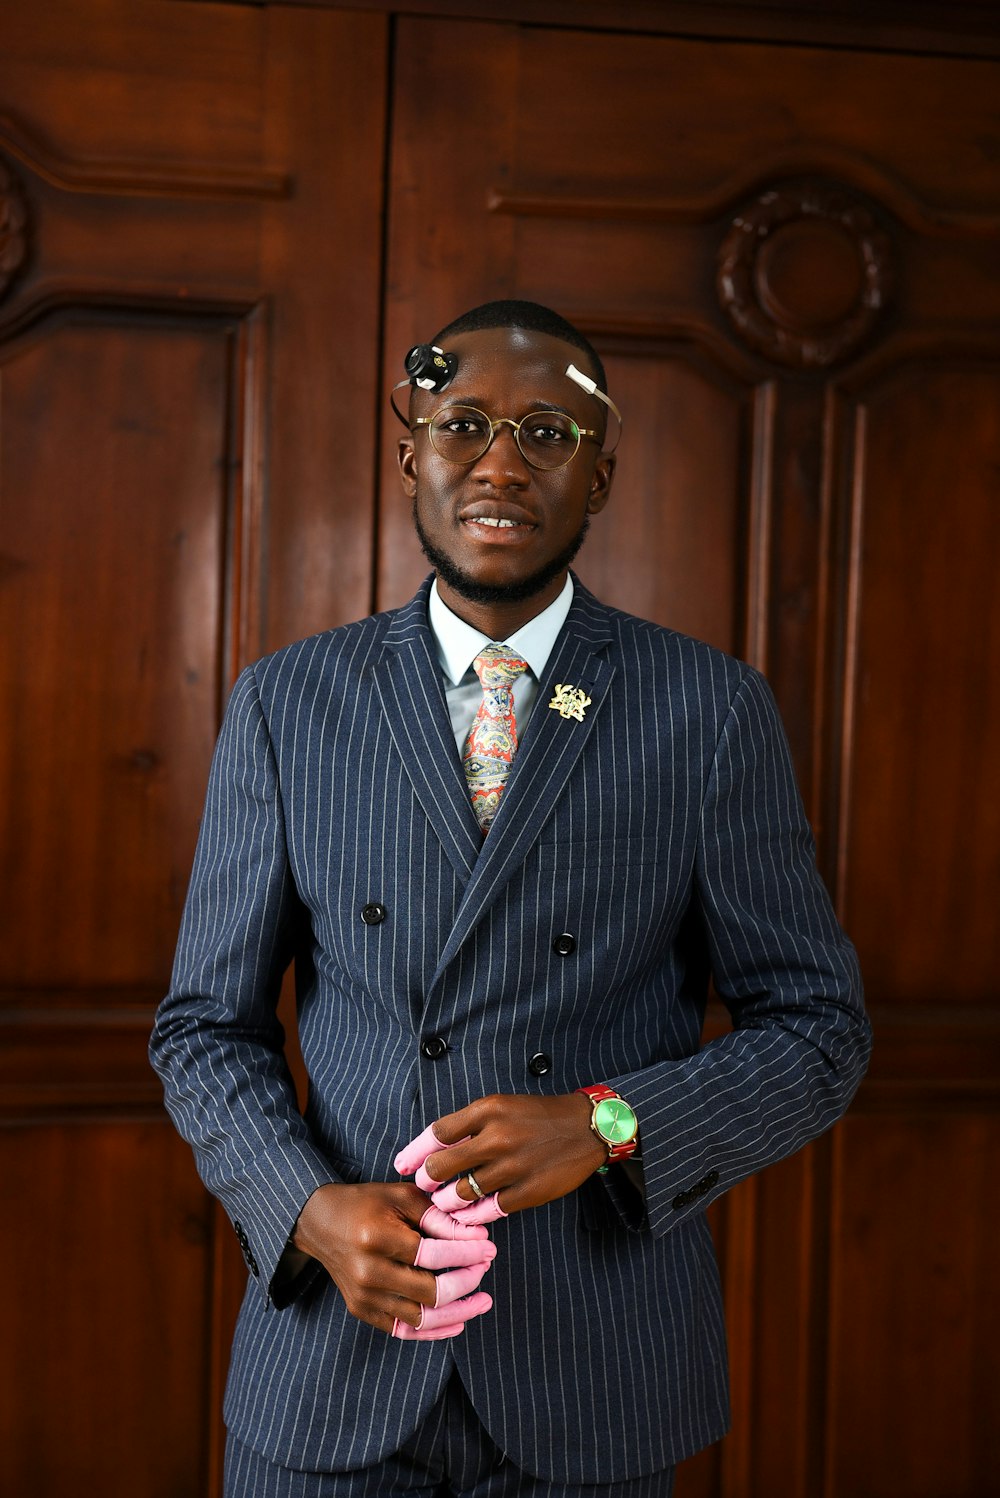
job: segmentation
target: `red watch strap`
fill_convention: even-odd
[[[587,1095],[598,1101],[619,1097],[620,1096],[616,1091],[605,1084],[592,1084],[575,1089],[576,1091]]]
[[[606,1084],[591,1084],[574,1090],[590,1097],[594,1103],[611,1099],[620,1098],[620,1094]],[[608,1163],[614,1163],[626,1159],[632,1155],[636,1148],[637,1136],[631,1140],[611,1146],[607,1145],[607,1141],[603,1141],[608,1149]]]

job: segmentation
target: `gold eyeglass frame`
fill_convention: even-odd
[[[432,429],[428,431],[429,440],[436,454],[455,466],[469,466],[478,461],[488,452],[494,441],[499,427],[506,424],[512,428],[519,453],[530,466],[541,472],[554,472],[568,465],[579,450],[583,438],[602,442],[600,434],[596,429],[581,428],[567,412],[538,410],[527,413],[519,422],[509,418],[499,418],[494,422],[486,413],[475,407],[457,403],[453,406],[445,406],[431,417],[419,417],[412,423],[411,432],[420,427],[432,428],[441,411],[469,411],[482,418],[490,427],[490,436],[482,450],[473,457],[465,460],[459,460],[444,453],[436,446]],[[552,466],[540,465],[525,453],[520,441],[520,430],[523,424],[538,416],[562,416],[571,422],[577,433],[576,447],[560,462]]]

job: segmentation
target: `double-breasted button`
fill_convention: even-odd
[[[553,950],[559,955],[565,957],[570,955],[575,950],[576,944],[576,938],[570,933],[564,932],[555,937],[553,944]]]
[[[550,1072],[552,1067],[552,1062],[550,1057],[546,1053],[538,1052],[531,1056],[528,1062],[528,1069],[532,1076],[539,1077],[544,1076]]]
[[[259,1268],[250,1247],[249,1239],[241,1223],[237,1220],[234,1224],[234,1229],[247,1267],[255,1277],[259,1277]]]
[[[376,902],[369,902],[363,906],[360,913],[362,921],[367,925],[372,926],[379,924],[385,920],[387,913],[386,906]]]
[[[671,1204],[674,1210],[680,1210],[705,1195],[718,1183],[719,1177],[718,1171],[713,1169],[691,1187],[681,1192],[674,1197]]]
[[[421,1052],[426,1059],[437,1060],[444,1056],[449,1048],[443,1037],[436,1035],[432,1035],[422,1040],[420,1046]]]

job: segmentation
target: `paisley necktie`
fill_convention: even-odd
[[[517,744],[512,684],[528,668],[527,663],[505,645],[492,643],[474,660],[473,665],[483,689],[483,699],[472,725],[463,753],[463,764],[475,814],[485,836],[495,818]]]

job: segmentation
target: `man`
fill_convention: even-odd
[[[170,994],[159,1012],[151,1050],[175,1121],[194,1146],[201,1175],[229,1211],[251,1272],[227,1387],[227,1493],[244,1494],[669,1495],[675,1463],[723,1434],[727,1421],[725,1335],[706,1204],[738,1180],[799,1147],[842,1114],[864,1070],[869,1042],[855,960],[820,883],[777,712],[760,676],[708,646],[602,606],[567,572],[590,522],[608,503],[616,459],[603,443],[611,403],[599,357],[579,332],[545,307],[501,301],[468,313],[409,355],[410,404],[399,469],[434,576],[408,606],[288,647],[240,675],[219,741]],[[310,1101],[299,1115],[274,1012],[282,973],[293,958]],[[700,1048],[708,973],[733,1017],[734,1031]]]

